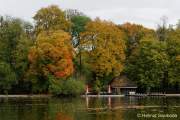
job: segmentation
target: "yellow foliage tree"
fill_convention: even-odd
[[[105,21],[101,21],[101,20],[97,18],[95,21],[89,22],[85,28],[85,32],[81,33],[81,42],[80,44],[82,49],[83,49],[86,51],[88,51],[89,59],[89,63],[91,66],[92,70],[95,75],[95,79],[104,78],[102,77],[107,76],[111,74],[113,76],[119,75],[123,69],[123,65],[125,58],[125,52],[124,54],[125,45],[123,39],[124,41],[124,33],[120,30],[119,30],[117,26],[111,22]]]
[[[42,31],[54,30],[58,30],[60,29],[66,31],[68,31],[71,25],[70,21],[66,20],[64,12],[57,6],[56,5],[52,5],[45,8],[42,8],[37,12],[33,18],[34,18],[36,25],[36,32],[37,34]]]

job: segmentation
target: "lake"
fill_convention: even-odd
[[[180,97],[111,97],[99,98],[91,97],[87,98],[37,98],[36,99],[30,98],[9,98],[11,99],[3,98],[0,99],[0,120],[172,120],[180,120]]]

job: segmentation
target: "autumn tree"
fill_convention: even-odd
[[[71,24],[70,23],[68,20],[66,20],[64,12],[60,9],[59,8],[59,7],[55,5],[52,5],[45,8],[42,8],[37,12],[33,18],[34,18],[36,25],[35,23],[36,29],[35,27],[36,31],[37,34],[42,31],[55,30],[61,30],[59,29],[66,31],[68,31],[70,27]]]
[[[125,23],[125,24],[120,25],[119,28],[125,32],[127,37],[126,40],[126,47],[127,45],[126,54],[127,58],[136,52],[136,48],[138,48],[141,41],[144,37],[151,37],[152,39],[152,36],[154,40],[155,36],[156,35],[154,30],[150,29],[138,24]]]
[[[70,36],[65,32],[61,30],[57,30],[59,31],[53,31],[43,32],[38,35],[35,45],[31,48],[30,52],[28,57],[31,64],[29,73],[32,74],[34,74],[36,76],[41,76],[40,78],[44,79],[48,81],[49,76],[53,76],[55,81],[59,79],[64,79],[71,75],[73,72],[73,64],[72,60],[73,56],[73,50],[70,41]],[[34,82],[37,83],[42,80],[39,79],[39,81],[37,80]]]
[[[103,81],[105,80],[101,78],[105,78],[107,76],[112,76],[111,78],[115,76],[120,74],[123,68],[123,63],[125,59],[125,52],[124,54],[125,45],[123,39],[124,39],[124,35],[123,32],[118,29],[112,22],[102,21],[99,19],[94,20],[96,21],[89,22],[85,28],[85,33],[84,31],[81,35],[81,39],[82,39],[80,44],[84,51],[87,51],[87,53],[89,56],[89,63],[91,66],[92,71],[94,74],[93,79],[94,77],[95,83],[99,83],[97,81],[101,80],[101,83],[105,85],[106,84],[110,81],[106,80],[108,81]]]

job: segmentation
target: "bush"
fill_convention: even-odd
[[[16,75],[12,68],[11,68],[10,64],[9,64],[5,62],[0,61],[0,85],[1,91],[2,89],[4,93],[8,94],[8,90],[10,90],[12,86],[13,85],[17,83]]]
[[[67,95],[76,96],[82,94],[85,90],[85,84],[81,81],[71,78],[66,80],[62,80],[52,79],[51,77],[50,82],[49,91],[53,94],[57,96],[58,95],[65,95],[69,96]]]

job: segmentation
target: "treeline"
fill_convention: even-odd
[[[76,10],[69,9],[64,11],[54,5],[44,8],[43,8],[38,11],[33,18],[35,25],[17,18],[2,16],[0,18],[0,92],[5,94],[46,93],[51,93],[57,95],[76,95],[84,92],[86,84],[90,85],[93,91],[97,93],[103,90],[105,90],[110,81],[115,77],[123,74],[137,83],[140,90],[144,92],[155,90],[159,90],[165,92],[179,90],[180,74],[180,22],[175,26],[166,26],[165,22],[155,30],[147,28],[141,25],[128,23],[117,25],[109,21],[102,20],[98,18],[93,20],[84,14]]]

